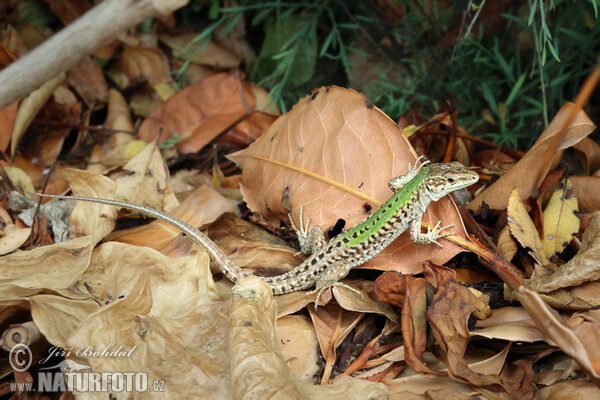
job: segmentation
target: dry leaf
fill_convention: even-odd
[[[28,289],[45,289],[58,291],[70,288],[75,284],[88,267],[90,254],[94,245],[90,236],[85,236],[73,240],[42,247],[32,250],[17,252],[0,257],[0,285],[7,285],[16,286]]]
[[[150,247],[172,257],[180,257],[187,253],[191,245],[191,239],[186,240],[187,246],[175,240],[182,232],[164,221],[157,220],[147,224],[113,232],[106,239],[135,245]],[[212,223],[225,213],[234,211],[231,203],[211,187],[202,185],[193,192],[175,209],[169,213],[193,226],[201,228]]]
[[[69,220],[69,231],[76,237],[88,235],[92,235],[94,245],[101,240],[114,229],[114,221],[116,218],[116,212],[115,207],[95,203],[83,202],[76,202],[75,206]],[[111,199],[113,196],[115,185],[113,181],[102,175],[81,170],[64,168],[58,169],[68,182],[74,195],[87,197],[106,198]]]
[[[497,243],[497,247],[499,252],[507,261],[511,261],[518,250],[517,245],[510,233],[510,229],[508,225],[505,225],[498,236]]]
[[[171,82],[170,71],[166,57],[160,49],[152,47],[136,46],[132,46],[125,49],[118,60],[115,65],[116,69],[125,74],[131,83],[141,80],[146,81],[151,85],[161,82]]]
[[[600,280],[600,265],[598,261],[600,258],[600,212],[595,212],[592,216],[589,226],[583,234],[581,247],[577,254],[567,263],[562,265],[551,275],[539,275],[534,274],[527,282],[527,286],[539,293],[548,293],[556,290],[562,288],[581,285],[582,283]]]
[[[278,340],[280,344],[281,352],[292,373],[306,383],[314,383],[314,377],[320,373],[318,346],[318,342],[314,326],[310,322],[306,317],[298,315],[293,316],[286,316],[277,319],[276,334]]]
[[[579,380],[570,380],[570,379],[548,386],[540,388],[541,400],[586,400],[600,398],[600,388],[593,384]]]
[[[234,294],[231,307],[229,338],[231,358],[231,386],[234,399],[246,398],[251,394],[256,398],[266,399],[273,398],[313,399],[317,400],[356,399],[379,399],[387,397],[388,389],[382,384],[348,378],[341,382],[326,386],[317,386],[305,383],[291,373],[285,362],[273,331],[275,322],[275,309],[270,288],[257,277],[243,281],[234,287]]]
[[[595,339],[595,334],[591,337],[583,336],[579,336],[562,321],[561,317],[544,302],[538,294],[524,286],[521,286],[516,294],[523,307],[527,310],[539,329],[544,335],[547,342],[552,345],[557,346],[564,352],[576,360],[579,364],[598,384],[600,376],[600,360],[597,352],[594,354],[588,351],[588,342],[593,342]]]
[[[10,253],[17,249],[26,242],[29,237],[31,233],[31,228],[20,228],[12,224],[4,226],[4,229],[0,229],[0,256]]]
[[[1,110],[0,111],[0,151],[5,152],[10,142],[18,106],[18,102],[15,102]]]
[[[66,82],[78,93],[88,106],[92,107],[93,105],[106,102],[108,98],[109,92],[108,87],[100,66],[96,60],[90,56],[87,56],[67,72]]]
[[[592,174],[600,168],[600,145],[590,138],[587,137],[583,139],[573,147],[578,155],[583,166],[585,170],[586,175]]]
[[[65,78],[65,73],[61,73],[44,84],[39,88],[30,93],[28,96],[21,101],[20,105],[15,117],[13,129],[11,136],[11,157],[14,157],[19,142],[29,126],[31,122],[57,87]]]
[[[518,189],[514,189],[511,193],[508,203],[508,225],[511,233],[523,247],[531,249],[529,253],[535,260],[538,265],[542,266],[547,265],[549,261],[545,254],[542,244],[535,227],[521,200]]]
[[[600,210],[600,196],[597,195],[600,193],[600,176],[572,176],[571,180],[573,184],[573,191],[578,200],[579,208],[582,213],[588,213]]]
[[[432,303],[427,310],[427,317],[437,341],[442,348],[447,358],[449,376],[460,381],[478,386],[497,386],[501,385],[500,377],[496,375],[483,375],[475,372],[469,368],[467,361],[463,358],[470,338],[467,326],[468,316],[472,314],[480,320],[491,313],[488,303],[488,296],[477,296],[470,290],[454,280],[448,280],[444,287],[439,288]]]
[[[566,179],[566,188],[555,190],[543,213],[544,225],[544,235],[542,243],[546,255],[549,259],[556,253],[562,252],[572,239],[573,235],[579,232],[580,221],[576,214],[579,210],[576,197],[572,195],[568,196],[567,191],[572,185],[570,179]]]
[[[138,135],[143,140],[150,141],[156,137],[162,127],[162,132],[159,140],[163,142],[175,134],[185,139],[177,144],[178,150],[183,153],[194,153],[198,151],[242,117],[254,106],[254,99],[247,86],[238,75],[230,75],[223,73],[219,73],[206,78],[182,90],[157,107],[148,118],[146,118],[140,127]],[[245,109],[245,103],[249,109]]]
[[[155,140],[149,144],[132,158],[118,171],[110,175],[114,179],[116,185],[114,198],[118,200],[136,203],[167,211],[171,210],[179,204],[172,192],[167,189],[168,182],[168,171],[157,145],[157,137]]]
[[[572,103],[566,103],[559,111],[531,149],[527,153],[513,168],[481,193],[470,203],[467,208],[475,211],[479,210],[484,201],[491,209],[502,210],[506,208],[508,203],[508,193],[516,187],[525,199],[532,197],[552,166],[558,150],[565,149],[575,144],[591,133],[596,127],[580,107]]]
[[[365,98],[353,90],[332,87],[322,88],[300,101],[292,110],[275,121],[267,133],[248,148],[228,156],[243,168],[241,191],[250,209],[269,226],[280,226],[281,221],[287,221],[287,203],[295,216],[297,227],[300,206],[304,205],[304,218],[326,229],[335,225],[339,218],[343,218],[348,228],[360,222],[392,195],[387,183],[390,178],[407,173],[409,162],[414,162],[415,154],[407,140],[392,120],[375,107],[370,108],[365,105]],[[441,265],[459,252],[460,248],[446,241],[443,250],[434,245],[415,245],[406,233],[374,259],[361,267],[383,269],[394,269],[404,273],[420,272],[425,258]],[[439,220],[444,224],[454,224],[453,231],[465,238],[464,228],[454,205],[448,196],[429,207],[423,220],[433,225]]]
[[[174,36],[163,35],[159,36],[160,41],[172,49],[174,56],[189,59],[193,62],[198,64],[210,66],[220,69],[226,69],[235,68],[239,66],[241,59],[227,50],[213,42],[205,39],[197,40],[198,35],[194,33],[185,33],[185,34]]]

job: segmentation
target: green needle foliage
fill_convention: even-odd
[[[205,2],[194,2],[180,13],[182,19],[190,21],[193,11],[211,22],[203,26],[195,44],[199,46],[219,30],[219,35],[228,34],[242,19],[247,29],[246,39],[257,55],[252,64],[244,66],[250,80],[269,89],[271,98],[285,111],[314,87],[334,84],[351,87],[368,94],[369,99],[394,119],[409,111],[416,111],[426,119],[438,111],[440,101],[449,93],[455,94],[459,123],[472,133],[510,147],[526,147],[538,136],[562,104],[573,100],[581,83],[595,65],[600,41],[600,27],[597,23],[597,0],[529,0],[525,3],[508,0],[455,1],[445,9],[437,9],[437,2],[424,3],[412,1],[390,0],[387,10],[374,0],[351,2],[340,0],[253,1],[238,0],[233,7],[215,0],[207,7]]]

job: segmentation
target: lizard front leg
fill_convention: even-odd
[[[408,168],[409,170],[407,174],[393,178],[388,182],[388,185],[391,190],[395,192],[399,190],[416,176],[421,170],[421,169],[431,162],[427,160],[423,161],[424,156],[419,156],[415,162],[414,166],[411,166],[411,163],[409,161]]]
[[[301,250],[296,255],[301,253],[306,254],[313,254],[326,243],[324,232],[320,226],[316,225],[309,231],[307,230],[311,219],[307,219],[306,224],[303,223],[303,211],[304,205],[301,205],[299,213],[300,225],[299,230],[295,225],[291,214],[288,214],[291,225],[296,233]]]
[[[421,218],[416,219],[411,222],[410,236],[412,241],[417,244],[425,244],[434,243],[443,249],[443,246],[436,240],[450,235],[456,234],[452,232],[445,233],[441,233],[446,229],[453,227],[453,225],[449,225],[439,228],[441,221],[438,221],[434,228],[432,229],[428,226],[427,233],[421,233]]]

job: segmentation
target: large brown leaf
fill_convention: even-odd
[[[484,201],[491,209],[502,210],[506,208],[508,204],[509,193],[516,187],[523,198],[527,199],[535,193],[550,169],[559,151],[574,145],[592,132],[596,127],[583,110],[573,103],[566,103],[559,111],[534,145],[520,161],[513,168],[475,198],[467,207],[471,210],[479,210]]]
[[[346,229],[361,221],[390,197],[392,193],[386,184],[390,178],[407,173],[409,162],[414,163],[416,155],[400,129],[380,110],[367,104],[364,96],[352,90],[334,87],[320,89],[299,101],[291,111],[278,119],[264,136],[248,148],[229,156],[243,168],[241,191],[250,208],[272,226],[279,227],[282,220],[288,223],[286,202],[295,217],[297,227],[299,207],[304,204],[304,217],[326,229],[332,227],[340,217],[346,221]],[[394,269],[404,273],[420,272],[425,258],[441,265],[460,251],[458,247],[443,240],[444,250],[434,245],[415,246],[406,233],[374,260],[366,264],[367,268]],[[454,224],[453,231],[464,237],[465,233],[454,204],[450,198],[446,197],[429,208],[424,221],[434,225],[440,218],[445,224]]]
[[[246,84],[238,76],[220,73],[208,77],[180,91],[156,108],[140,127],[139,137],[150,142],[162,130],[160,137],[161,142],[169,138],[175,133],[187,139],[180,142],[177,147],[181,153],[192,153],[198,151],[243,116],[254,107],[254,99]],[[249,109],[245,108],[244,101]]]

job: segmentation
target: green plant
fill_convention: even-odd
[[[527,146],[535,139],[562,104],[573,99],[580,83],[594,65],[600,36],[600,27],[596,24],[597,12],[596,0],[586,2],[530,0],[528,10],[518,10],[519,3],[507,2],[492,22],[503,23],[505,28],[491,34],[484,29],[491,16],[485,13],[492,3],[483,1],[476,6],[466,0],[455,2],[450,8],[424,10],[419,2],[397,1],[405,8],[402,17],[391,23],[371,2],[344,2],[340,0],[255,1],[239,0],[236,6],[224,7],[216,0],[205,10],[211,21],[190,46],[201,46],[219,28],[224,35],[243,20],[248,27],[248,42],[256,49],[258,55],[252,66],[247,66],[249,79],[270,89],[270,96],[284,111],[313,88],[329,84],[347,85],[350,81],[353,87],[368,94],[371,100],[394,119],[409,111],[418,110],[425,117],[433,115],[446,94],[451,91],[457,100],[459,121],[468,131],[491,139],[499,144],[515,147]],[[368,58],[370,70],[386,70],[365,83],[358,84],[350,77],[361,73],[356,67],[358,58]],[[192,3],[197,12],[203,8],[196,3]],[[472,13],[471,20],[462,17]],[[380,45],[386,40],[393,45]]]

